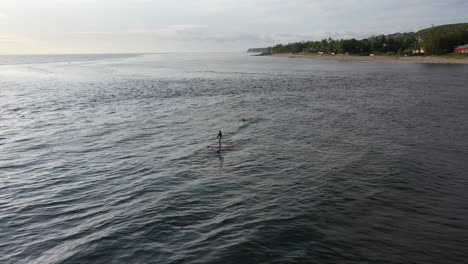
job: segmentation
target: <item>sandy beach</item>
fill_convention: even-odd
[[[378,56],[358,56],[336,55],[322,55],[324,56],[316,55],[307,55],[284,53],[279,54],[275,54],[271,55],[277,57],[300,58],[323,60],[348,61],[376,62],[393,62],[416,63],[428,63],[451,64],[468,64],[468,58],[462,59],[441,58],[437,57],[423,57],[419,56],[409,57],[400,57]]]

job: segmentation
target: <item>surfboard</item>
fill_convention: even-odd
[[[221,148],[234,148],[234,146],[232,145],[221,145]],[[219,145],[208,145],[207,148],[219,148]]]

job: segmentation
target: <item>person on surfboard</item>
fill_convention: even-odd
[[[219,139],[219,149],[221,149],[221,145],[222,133],[220,129],[217,136],[217,139]]]

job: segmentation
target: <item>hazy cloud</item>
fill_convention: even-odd
[[[15,40],[7,36],[0,36],[0,43],[5,43],[9,42],[7,43],[15,42]]]
[[[363,38],[377,34],[414,31],[436,25],[467,22],[468,0],[394,0],[390,1],[358,0],[191,0],[22,0],[0,0],[2,2],[0,14],[0,34],[24,40],[25,47],[34,47],[28,52],[35,53],[59,52],[97,52],[102,50],[112,52],[139,51],[163,51],[244,50],[249,47],[257,47],[306,40],[319,40],[325,38]],[[16,47],[12,45],[2,51],[15,52]]]
[[[190,34],[186,34],[180,35],[175,39],[178,41],[185,42],[189,41],[190,42],[194,41],[199,42],[214,42],[222,44],[225,43],[231,43],[236,42],[234,43],[245,42],[263,42],[263,36],[254,34],[241,34],[243,33],[235,34],[213,34],[201,32],[191,32]]]
[[[323,32],[319,31],[310,33],[311,32],[278,32],[254,34],[239,33],[225,34],[214,34],[199,31],[188,34],[178,35],[175,40],[182,41],[201,41],[206,42],[229,43],[256,43],[266,45],[272,45],[280,43],[286,43],[303,41],[314,40],[319,40],[328,38],[339,39],[343,39],[352,38],[361,39],[369,37],[373,35],[379,34],[379,32],[372,33],[353,31],[329,31]]]
[[[189,33],[197,30],[198,29],[206,27],[206,26],[194,24],[183,24],[179,25],[171,25],[159,28],[151,29],[141,29],[131,30],[126,33],[135,34],[155,35],[158,36],[175,36],[179,34]]]
[[[74,34],[87,35],[111,35],[115,34],[115,32],[103,31],[87,31],[83,32],[77,32]]]

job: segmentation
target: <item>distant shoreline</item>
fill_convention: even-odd
[[[426,56],[428,57],[418,56],[399,57],[381,56],[366,56],[332,55],[309,55],[297,54],[285,53],[276,54],[268,55],[267,56],[281,57],[296,58],[301,58],[322,60],[345,61],[351,61],[374,62],[388,62],[411,63],[426,63],[449,64],[468,64],[468,58],[460,59],[447,58],[439,57],[434,57]]]

